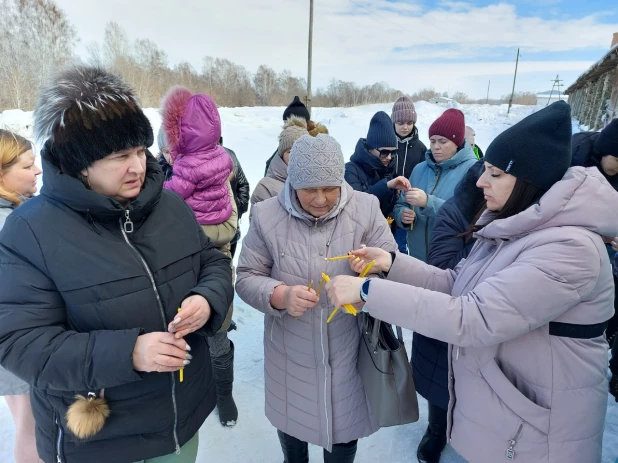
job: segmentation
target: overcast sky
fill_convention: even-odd
[[[333,77],[362,84],[384,81],[393,87],[410,93],[429,85],[440,91],[463,91],[474,97],[484,97],[491,79],[490,97],[499,97],[511,90],[517,47],[522,48],[516,89],[538,92],[552,89],[551,81],[558,73],[567,86],[608,51],[614,32],[618,32],[618,0],[473,0],[461,2],[414,0],[315,0],[313,78],[315,87],[326,86]],[[105,26],[110,20],[119,23],[126,31],[130,39],[149,38],[165,50],[171,65],[187,60],[199,71],[204,56],[223,57],[245,66],[253,73],[261,63],[278,70],[289,69],[294,75],[306,76],[309,0],[186,0],[175,2],[156,0],[56,0],[75,27],[80,39],[78,52],[82,55],[90,42],[102,42]]]

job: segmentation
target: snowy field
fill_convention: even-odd
[[[197,462],[263,463],[282,462],[281,452],[275,430],[264,416],[263,367],[263,315],[236,298],[234,318],[239,328],[230,335],[236,346],[234,395],[240,412],[238,425],[230,430],[222,428],[215,413],[207,420],[200,432],[200,450]],[[275,151],[282,123],[283,108],[221,108],[224,144],[235,151],[252,187],[263,177],[265,160]],[[420,399],[421,416],[418,423],[394,428],[384,428],[374,435],[360,441],[356,463],[408,463],[416,460],[416,449],[426,427],[427,413],[425,400]],[[372,105],[363,107],[351,108],[313,109],[313,120],[323,123],[340,143],[346,158],[352,154],[358,138],[366,136],[369,121],[376,111],[383,110],[390,114],[391,105]],[[460,105],[466,116],[466,123],[475,129],[477,143],[484,151],[496,135],[537,109],[529,106],[514,106],[507,117],[507,106]],[[618,406],[611,396],[608,410],[602,463],[614,463],[618,457]],[[0,463],[13,463],[13,423],[4,399],[0,399]],[[32,114],[13,110],[0,114],[0,127],[16,131],[27,137],[32,137]],[[420,139],[428,146],[427,128],[446,108],[420,101],[416,106]],[[465,461],[448,447],[441,461],[445,463],[461,463]],[[157,109],[147,109],[146,113],[155,129],[155,140],[160,121]],[[310,457],[313,462],[322,461],[321,450],[311,446]],[[406,344],[409,353],[411,348],[411,333],[406,333]],[[248,217],[243,219],[241,227],[244,235],[248,227]]]

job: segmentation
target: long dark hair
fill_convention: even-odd
[[[482,224],[478,224],[479,219],[487,209],[486,205],[482,208],[472,222],[468,230],[460,236],[468,241],[473,238],[473,234],[479,231],[494,221],[511,217],[520,213],[537,203],[546,192],[536,186],[517,178],[512,193],[502,209],[497,213],[492,218],[489,222]]]

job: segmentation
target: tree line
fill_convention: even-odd
[[[230,107],[253,106],[285,106],[297,95],[302,97],[306,96],[306,79],[292,75],[288,69],[278,72],[266,65],[261,65],[254,74],[243,66],[224,58],[203,57],[200,70],[186,61],[170,66],[166,52],[149,39],[138,39],[131,42],[123,28],[113,21],[107,24],[102,43],[88,43],[86,58],[77,58],[75,51],[78,41],[74,27],[53,0],[0,0],[0,110],[12,108],[31,110],[35,105],[38,89],[55,70],[70,63],[83,63],[102,66],[118,74],[134,88],[144,107],[157,107],[166,91],[174,85],[184,85],[193,91],[210,94],[220,106]],[[313,96],[311,105],[319,107],[340,107],[393,102],[404,93],[383,82],[363,86],[333,78],[327,87],[318,89]],[[427,100],[434,96],[449,96],[429,88],[410,95],[414,101]],[[485,103],[484,99],[473,101],[464,93],[458,92],[450,96],[461,103]],[[520,94],[514,102],[521,104],[536,104],[536,96],[531,102],[530,94]],[[491,100],[492,104],[508,102],[508,96],[500,100]]]

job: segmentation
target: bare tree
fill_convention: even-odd
[[[535,93],[529,92],[516,92],[513,97],[513,103],[521,105],[537,105],[537,97]],[[509,102],[510,97],[510,93],[502,96],[503,103]]]
[[[428,87],[430,88],[424,88],[412,94],[412,99],[415,101],[427,101],[432,98],[440,95],[434,88]]]
[[[48,77],[53,70],[73,59],[73,49],[76,42],[75,31],[68,21],[64,12],[51,0],[1,0],[0,5],[0,61],[0,85],[5,103],[13,107],[28,109],[32,108],[36,97],[36,90]]]
[[[87,47],[86,63],[104,67],[119,75],[134,88],[144,106],[158,106],[161,98],[173,85],[183,85],[195,92],[208,93],[222,106],[287,105],[295,95],[303,97],[306,93],[306,81],[285,70],[278,73],[267,65],[260,66],[254,75],[239,64],[223,58],[204,57],[198,73],[189,62],[181,62],[173,67],[169,66],[166,53],[148,38],[130,41],[126,32],[118,23],[110,22],[106,27],[102,43],[90,43]],[[74,32],[64,15],[51,0],[0,0],[3,13],[0,19],[0,107],[32,108],[35,96],[33,91],[52,70],[73,58]],[[313,98],[313,106],[354,106],[364,104],[393,102],[402,93],[383,82],[361,87],[354,83],[332,79],[328,87],[317,90]],[[428,94],[437,94],[433,89],[424,89],[415,99],[426,99]],[[35,24],[37,30],[29,31],[29,24]]]
[[[453,99],[458,102],[463,104],[471,102],[469,97],[466,93],[459,91],[454,93],[453,92],[452,99]]]

